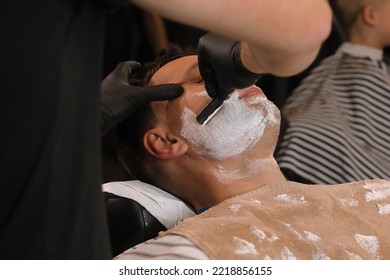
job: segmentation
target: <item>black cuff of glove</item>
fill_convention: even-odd
[[[212,33],[208,33],[201,37],[198,44],[198,52],[199,68],[206,85],[210,84],[213,88],[219,88],[220,93],[222,88],[231,90],[235,88],[244,88],[253,84],[255,84],[262,74],[253,73],[244,67],[241,58],[241,47],[240,42],[235,40]]]

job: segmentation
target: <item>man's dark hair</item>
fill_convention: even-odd
[[[150,157],[144,147],[143,141],[143,137],[147,130],[152,128],[156,120],[156,118],[151,108],[150,103],[146,105],[141,107],[129,117],[117,126],[117,138],[118,156],[119,160],[129,174],[131,179],[135,179],[155,185],[159,177],[158,172],[147,162]],[[155,60],[147,63],[143,67],[140,78],[140,86],[148,86],[151,78],[160,68],[172,61],[181,57],[197,54],[194,49],[183,49],[176,45],[171,45],[169,49],[161,51],[157,56]]]

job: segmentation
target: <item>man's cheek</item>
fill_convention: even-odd
[[[198,91],[196,91],[190,95],[186,104],[186,108],[187,107],[193,112],[197,115],[199,115],[212,100],[209,96],[206,90],[203,88],[202,90]]]

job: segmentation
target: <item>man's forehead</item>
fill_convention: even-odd
[[[196,55],[189,56],[185,56],[174,60],[168,63],[156,71],[156,73],[151,77],[150,84],[153,85],[163,84],[170,83],[183,83],[188,76],[198,69],[198,61]]]

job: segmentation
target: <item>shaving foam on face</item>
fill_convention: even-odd
[[[183,124],[181,135],[189,141],[194,147],[195,152],[201,155],[211,157],[220,160],[232,157],[240,154],[250,148],[260,140],[263,135],[266,126],[270,124],[274,125],[279,123],[279,119],[275,116],[275,105],[264,97],[258,96],[252,97],[247,104],[244,100],[238,98],[239,94],[236,90],[229,99],[225,101],[219,113],[206,125],[200,125],[196,120],[196,114],[186,107],[184,108],[181,119]]]

